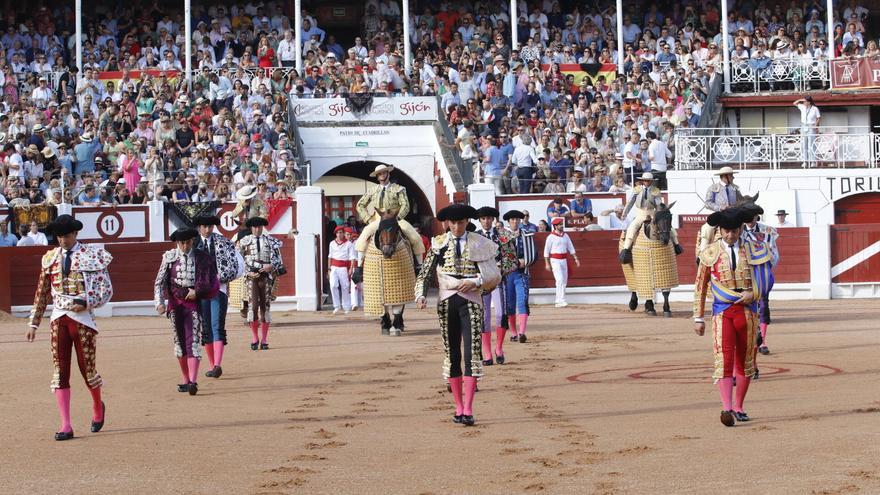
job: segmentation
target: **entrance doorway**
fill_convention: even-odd
[[[835,210],[835,224],[880,224],[880,193],[873,192],[850,196],[836,201],[834,206]]]

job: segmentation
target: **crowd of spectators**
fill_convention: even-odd
[[[296,73],[292,2],[196,5],[192,6],[194,77],[190,86],[178,73],[184,64],[183,12],[152,5],[100,5],[85,19],[83,73],[75,69],[72,4],[63,3],[10,13],[0,21],[0,87],[0,204],[70,203],[92,205],[137,204],[153,199],[174,202],[232,198],[240,185],[256,184],[264,197],[288,197],[302,178],[294,146],[288,138],[286,107],[289,97],[344,97],[357,93],[379,95],[436,95],[456,139],[451,143],[478,179],[493,183],[499,193],[627,192],[634,177],[650,170],[662,182],[675,154],[674,132],[698,126],[710,87],[721,77],[720,5],[716,2],[625,3],[623,18],[624,59],[618,61],[615,2],[519,1],[517,48],[513,48],[507,2],[412,2],[410,23],[413,60],[409,75],[403,61],[403,22],[400,4],[393,0],[367,1],[357,37],[345,46],[308,11],[302,12],[303,74]],[[832,56],[826,46],[824,1],[732,2],[728,22],[733,60]],[[877,42],[866,33],[869,11],[852,0],[835,12],[833,56],[877,55]],[[578,76],[563,70],[564,64],[581,64]],[[155,69],[135,79],[132,70]],[[105,71],[119,71],[115,78],[104,77]]]

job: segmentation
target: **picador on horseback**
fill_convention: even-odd
[[[634,207],[638,213],[621,239],[619,257],[631,296],[629,308],[634,311],[638,306],[639,297],[645,299],[645,314],[656,315],[653,300],[655,291],[659,289],[664,296],[663,315],[670,318],[671,312],[668,299],[671,289],[679,285],[678,271],[675,256],[682,254],[683,250],[678,242],[676,231],[672,226],[672,218],[671,209],[674,203],[667,207],[664,203],[659,189],[652,186],[654,176],[650,173],[645,173],[638,179],[638,183],[624,213],[624,217]]]
[[[378,187],[367,193],[358,201],[357,209],[362,221],[369,222],[359,237],[355,247],[358,254],[358,265],[352,277],[354,283],[364,282],[364,311],[367,316],[382,316],[381,334],[399,336],[404,327],[403,312],[405,304],[412,301],[418,262],[425,250],[421,238],[409,222],[403,219],[410,210],[405,188],[390,182],[390,173],[395,167],[383,164],[376,167],[370,175],[379,181]]]

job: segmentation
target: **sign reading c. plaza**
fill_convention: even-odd
[[[375,97],[368,112],[357,116],[344,98],[314,99],[294,98],[291,103],[291,108],[298,121],[302,123],[321,122],[358,122],[381,121],[433,121],[437,119],[437,99],[433,97]]]

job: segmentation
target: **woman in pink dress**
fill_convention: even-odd
[[[118,161],[120,169],[123,173],[126,187],[130,193],[134,193],[140,181],[141,177],[139,169],[141,163],[133,149],[127,147],[124,153],[120,155]]]

